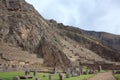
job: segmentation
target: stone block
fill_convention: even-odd
[[[64,76],[63,73],[59,73],[59,80],[64,80]]]
[[[20,80],[19,76],[15,76],[17,77],[13,77],[13,80]]]
[[[52,75],[53,74],[49,74],[49,80],[53,80]]]

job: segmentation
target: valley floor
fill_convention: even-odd
[[[93,75],[82,75],[77,77],[65,78],[65,74],[64,76],[64,80],[116,80],[115,78],[116,76],[117,80],[119,80],[120,80],[119,77],[120,79],[120,74],[116,75],[113,76],[112,72],[102,72],[104,73],[100,73]],[[18,76],[24,76],[25,75],[24,72],[0,72],[0,79],[7,80],[12,80],[13,77]],[[33,79],[25,79],[28,80],[35,80],[35,78],[41,78],[43,80],[49,80],[49,74],[47,73],[38,73],[38,75],[33,77]],[[56,75],[52,75],[53,79],[54,80],[59,80],[58,74],[54,74]],[[31,76],[34,74],[30,74]]]
[[[0,72],[0,80],[2,79],[3,80],[11,80],[14,78],[12,77],[19,76],[24,76],[25,75],[24,72]],[[65,78],[65,74],[64,76],[64,80],[85,80],[89,78],[95,76],[93,75],[82,75],[77,77]],[[37,76],[34,76],[33,79],[25,79],[28,80],[37,80],[34,78],[39,78],[43,80],[49,80],[49,73],[38,73]],[[59,80],[58,74],[54,74],[56,75],[52,75],[53,80]],[[30,74],[31,76],[34,74]],[[21,78],[20,80],[22,80]]]

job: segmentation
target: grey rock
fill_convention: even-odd
[[[53,80],[52,75],[53,74],[49,74],[49,80]]]
[[[20,80],[19,76],[15,76],[17,77],[13,77],[13,80]]]
[[[59,73],[59,80],[64,80],[64,76],[63,73]]]

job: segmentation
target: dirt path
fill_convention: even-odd
[[[94,77],[87,80],[116,80],[113,76],[111,72],[107,72],[103,73],[99,73]]]

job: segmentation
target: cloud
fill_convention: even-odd
[[[120,0],[33,0],[27,0],[29,3],[33,4],[35,8],[39,11],[42,16],[43,16],[47,19],[54,19],[65,24],[66,25],[70,25],[78,27],[83,29],[90,30],[103,31],[118,34],[120,34],[119,29],[120,31],[120,23],[119,25],[120,17]]]

